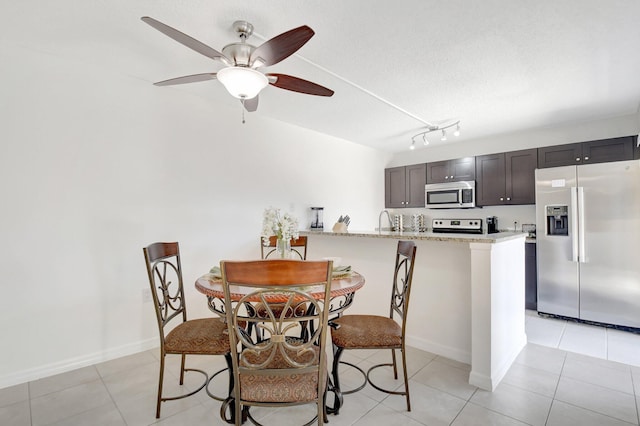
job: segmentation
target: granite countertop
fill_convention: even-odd
[[[350,230],[345,233],[337,233],[327,230],[323,231],[317,230],[302,230],[299,235],[317,235],[343,237],[358,237],[381,238],[416,240],[453,242],[497,243],[514,239],[526,237],[529,233],[519,232],[502,232],[491,234],[465,234],[425,232],[395,231],[376,230],[372,231],[365,230],[365,231]]]

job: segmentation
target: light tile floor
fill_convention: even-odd
[[[528,310],[525,323],[529,342],[495,392],[486,392],[468,384],[469,366],[416,349],[408,350],[412,411],[407,413],[403,397],[383,394],[368,386],[360,392],[345,396],[345,404],[339,416],[329,415],[330,425],[338,426],[415,425],[548,425],[639,425],[638,407],[640,400],[640,335],[570,322],[539,317]],[[0,390],[0,424],[9,426],[76,425],[225,425],[219,415],[220,404],[202,392],[184,400],[164,403],[160,420],[154,418],[156,382],[159,364],[157,350],[145,352]],[[311,406],[288,409],[252,409],[252,414],[267,424],[288,425],[299,424],[314,415]],[[345,352],[344,359],[366,367],[385,358],[386,352]],[[224,366],[222,357],[192,357],[189,364],[213,371]],[[175,357],[168,366],[166,388],[180,392],[175,373],[179,367]],[[357,385],[358,377],[354,370],[345,370],[342,376],[345,387]],[[226,384],[222,378],[211,385],[215,394],[223,394]],[[381,371],[377,379],[382,383],[394,383],[389,373]],[[189,379],[185,387],[190,388],[195,383]]]

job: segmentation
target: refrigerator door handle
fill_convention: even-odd
[[[585,238],[585,221],[584,214],[585,216],[584,199],[584,187],[577,187],[578,212],[579,216],[578,221],[578,257],[580,263],[586,263]]]
[[[570,217],[571,223],[570,234],[572,250],[572,262],[579,262],[579,246],[578,217],[578,187],[570,187],[570,196],[571,200],[570,205]]]

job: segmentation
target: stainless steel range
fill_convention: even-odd
[[[459,233],[482,234],[483,230],[482,219],[432,219],[432,231],[438,233]]]

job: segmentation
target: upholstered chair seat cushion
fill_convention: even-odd
[[[402,329],[400,325],[391,318],[373,315],[346,315],[331,322],[339,326],[331,329],[332,342],[336,345],[345,349],[366,348],[376,348],[399,347],[402,343]]]
[[[222,355],[230,352],[230,345],[228,336],[227,325],[219,318],[205,318],[201,319],[196,319],[181,323],[168,333],[165,339],[165,349],[167,353],[174,353]]]
[[[293,374],[289,372],[282,374],[276,370],[291,368],[290,362],[285,359],[278,348],[272,346],[275,355],[272,361],[254,374],[250,372],[241,372],[240,377],[241,399],[248,401],[271,402],[300,402],[313,401],[317,398],[318,372]],[[285,349],[287,356],[297,362],[308,364],[317,365],[319,361],[319,352],[317,346],[311,346],[312,352],[307,351],[299,354],[297,350]],[[247,366],[248,362],[256,364],[266,361],[271,354],[271,350],[261,352],[257,355],[250,355],[245,351],[243,356],[247,356],[246,360],[241,359],[241,366]]]

